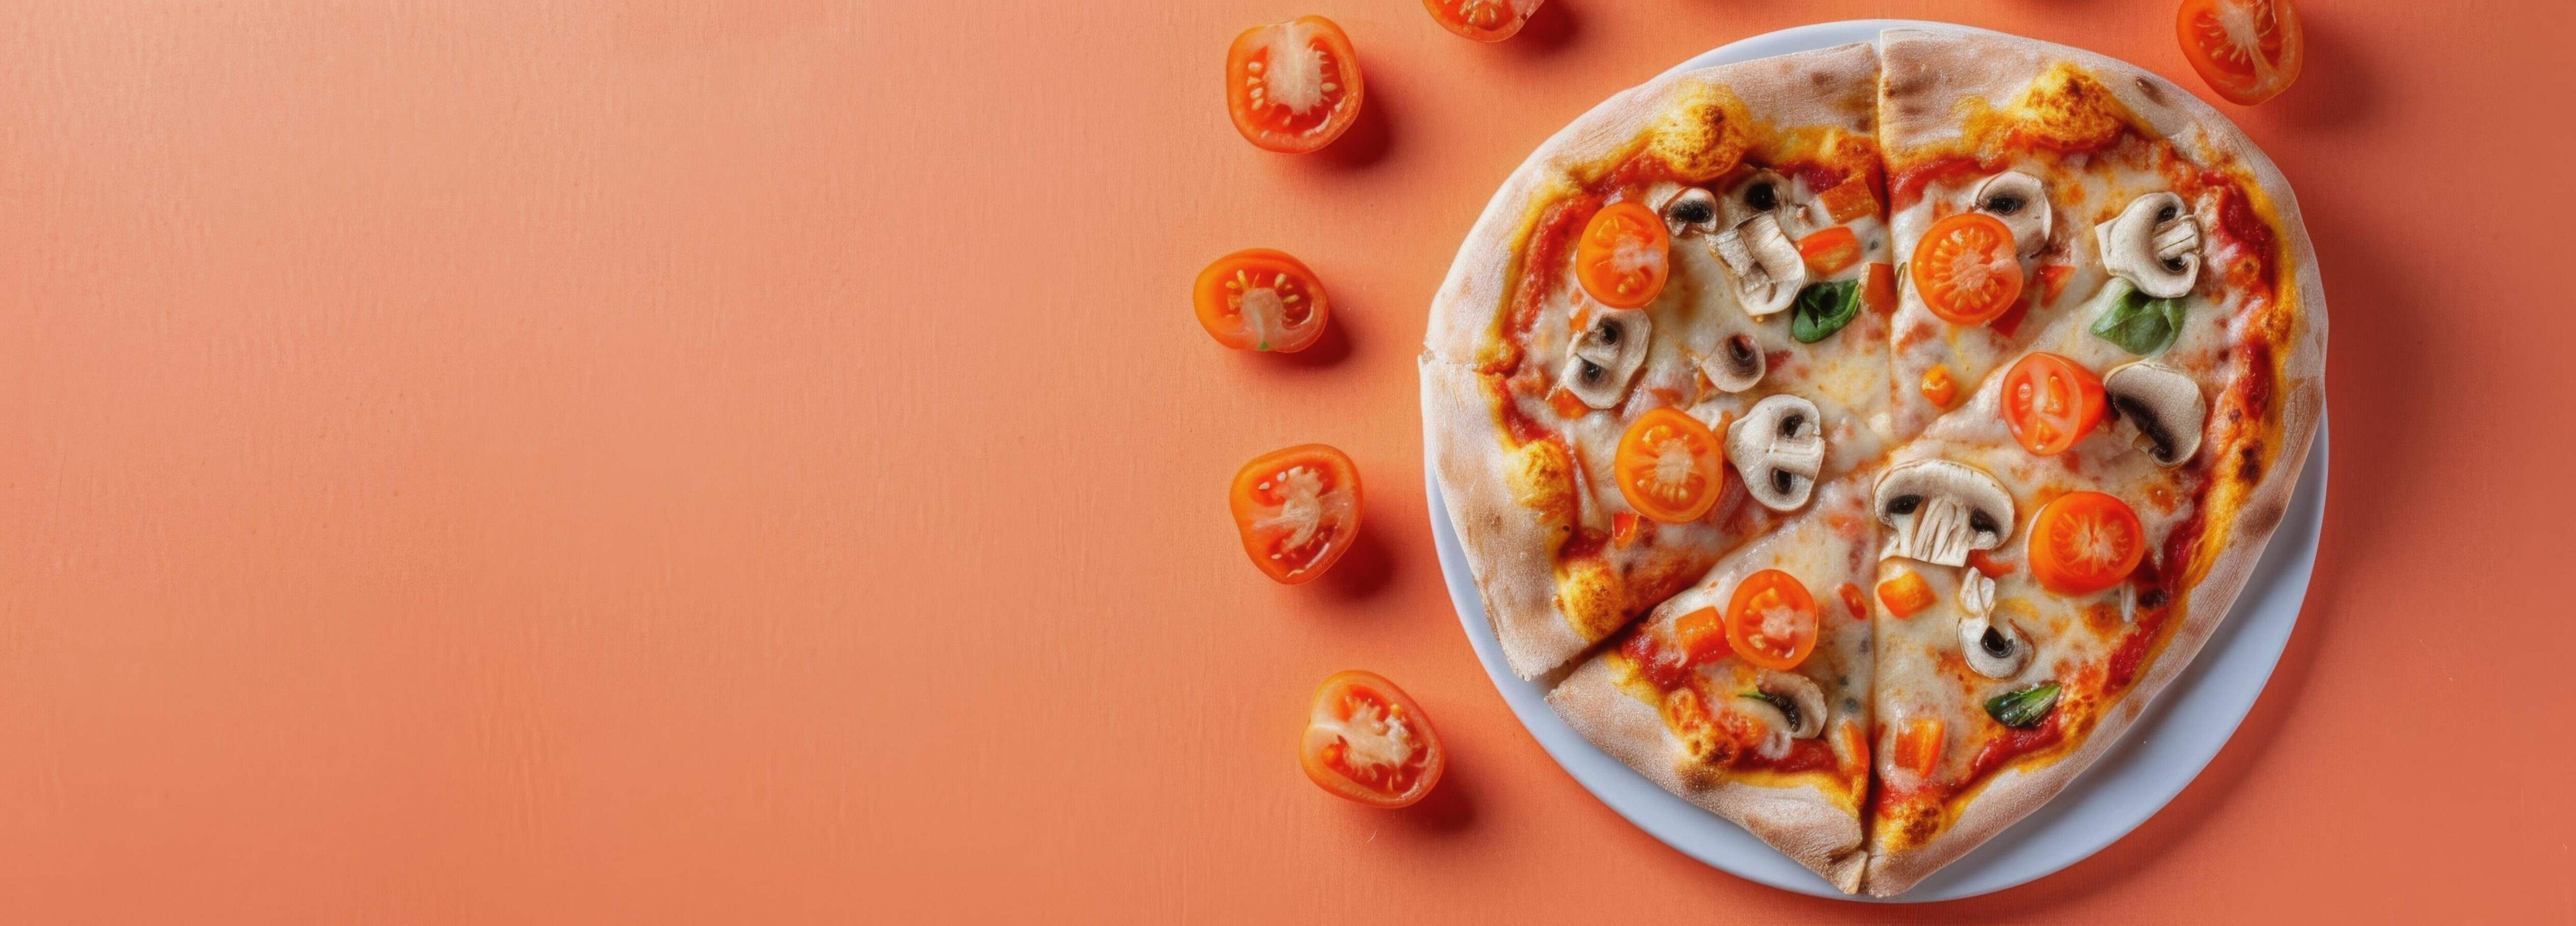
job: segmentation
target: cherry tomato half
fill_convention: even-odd
[[[1360,523],[1361,487],[1356,468],[1344,453],[1326,444],[1309,444],[1279,450],[1254,459],[1236,473],[1228,501],[1247,554],[1271,578],[1285,584],[1301,584],[1328,570],[1354,543]]]
[[[1280,153],[1304,153],[1318,150],[1336,139],[1355,122],[1364,98],[1363,78],[1347,37],[1336,23],[1321,16],[1309,16],[1249,29],[1239,35],[1229,48],[1226,75],[1229,113],[1239,133],[1259,148]]]
[[[1425,7],[1439,24],[1455,34],[1481,42],[1500,42],[1517,33],[1545,0],[1424,0]]]
[[[2304,60],[2304,35],[2293,0],[2183,0],[2176,15],[2179,44],[2193,67],[2213,90],[2229,101],[2244,105],[2258,104],[2282,92],[2299,76]]]
[[[2132,573],[2143,558],[2146,545],[2142,525],[2131,507],[2116,497],[2101,492],[2079,491],[2061,496],[2045,504],[2035,516],[2028,542],[2028,558],[2033,577],[2044,587],[2063,594],[2086,594],[2113,587]]]
[[[1193,303],[1201,324],[1219,343],[1232,348],[1291,353],[1308,348],[1319,338],[1329,319],[1329,303],[1322,286],[1312,271],[1295,257],[1276,250],[1255,248],[1230,253],[1211,263],[1199,274],[1193,288]]]
[[[1980,324],[2003,314],[2019,298],[2024,276],[2017,259],[2013,234],[2000,220],[1982,213],[1967,212],[1951,215],[1935,222],[1918,243],[1909,262],[1909,275],[1917,293],[1931,313],[1956,325]]]
[[[1300,747],[1300,766],[1308,777],[1327,792],[1356,802],[1382,808],[1399,808],[1415,803],[1433,790],[1445,769],[1445,751],[1427,717],[1405,693],[1381,675],[1351,669],[1328,677],[1316,692]]]
[[[1691,416],[1670,407],[1660,407],[1641,415],[1622,435],[1614,460],[1614,478],[1624,499],[1641,514],[1658,522],[1681,523],[1698,520],[1715,504],[1723,487],[1724,445],[1710,428]]]
[[[1754,664],[1784,671],[1795,667],[1811,653],[1816,640],[1821,615],[1806,587],[1795,577],[1778,569],[1767,569],[1751,575],[1739,583],[1731,597],[1726,620],[1729,641],[1737,655]]]
[[[1649,304],[1665,286],[1669,264],[1669,234],[1663,221],[1654,211],[1632,200],[1608,205],[1592,216],[1578,241],[1575,260],[1578,280],[1586,293],[1601,304],[1617,308],[1637,308]]]
[[[2075,360],[2056,354],[2035,351],[2012,365],[2002,383],[2001,412],[2011,433],[2024,449],[2036,455],[2056,455],[2067,450],[2098,425],[2105,415],[2105,394],[2100,378]]]

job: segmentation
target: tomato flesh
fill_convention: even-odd
[[[2063,594],[2087,594],[2113,587],[2130,575],[2143,559],[2146,544],[2142,525],[2132,508],[2118,498],[2093,490],[2065,494],[2045,504],[2034,518],[2026,552],[2033,578],[2045,588]]]
[[[1298,259],[1278,250],[1256,248],[1238,251],[1219,258],[1201,271],[1193,287],[1193,304],[1200,323],[1220,344],[1233,348],[1285,353],[1301,351],[1317,342],[1329,319],[1329,302],[1317,276]]]
[[[1935,222],[1918,243],[1908,264],[1911,283],[1928,310],[1943,320],[1962,325],[1980,324],[2000,316],[2012,306],[2022,291],[2024,275],[2017,258],[2013,234],[2000,220],[1980,212],[1954,214]]]
[[[1342,135],[1356,121],[1364,96],[1364,81],[1347,37],[1335,22],[1320,16],[1307,16],[1285,22],[1255,27],[1240,34],[1230,46],[1226,73],[1229,115],[1239,132],[1257,147],[1280,153],[1304,153],[1320,149]]]
[[[1713,507],[1723,486],[1723,447],[1715,432],[1691,416],[1667,406],[1642,414],[1623,434],[1614,459],[1614,478],[1624,499],[1639,513],[1658,522],[1681,523],[1698,520]]]
[[[1500,42],[1517,34],[1544,0],[1424,0],[1424,5],[1437,23],[1457,35],[1482,42]]]
[[[1301,584],[1325,572],[1354,545],[1360,524],[1361,488],[1356,469],[1347,455],[1329,445],[1311,444],[1283,449],[1254,459],[1236,473],[1228,501],[1246,552],[1264,573],[1283,584]]]
[[[2100,378],[2072,359],[2045,352],[2032,352],[2013,365],[2002,384],[2001,411],[2011,433],[2024,449],[2036,455],[2055,455],[2066,451],[2101,422],[2106,411],[2105,394]]]
[[[1778,670],[1793,669],[1809,655],[1815,643],[1820,617],[1815,602],[1803,583],[1785,571],[1768,569],[1752,574],[1738,584],[1730,600],[1726,621],[1729,641],[1737,655],[1754,664]]]
[[[2304,64],[2304,37],[2294,0],[2183,0],[2177,11],[2177,38],[2190,63],[2211,88],[2229,101],[2243,105],[2255,105],[2276,96],[2296,80]]]
[[[1685,665],[1696,665],[1713,661],[1732,653],[1723,620],[1717,610],[1712,607],[1699,609],[1676,619],[1673,629],[1674,640],[1682,651]]]
[[[1328,792],[1359,803],[1385,808],[1399,808],[1418,802],[1434,788],[1445,769],[1445,751],[1429,720],[1408,695],[1381,675],[1350,669],[1327,678],[1317,690],[1301,742],[1300,764],[1307,777]]]
[[[1577,278],[1586,293],[1601,304],[1617,308],[1637,308],[1647,305],[1662,291],[1669,269],[1669,234],[1661,218],[1654,211],[1632,200],[1605,206],[1590,219],[1577,243],[1576,256]]]
[[[1832,226],[1799,240],[1796,245],[1809,271],[1817,278],[1829,276],[1859,262],[1863,252],[1855,232],[1845,226]]]

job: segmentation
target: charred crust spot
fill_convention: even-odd
[[[2261,480],[2264,467],[2260,444],[2249,443],[2239,449],[2235,477],[2244,484],[2251,485]]]

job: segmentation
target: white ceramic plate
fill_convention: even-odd
[[[2328,452],[2327,428],[2322,420],[2289,509],[2234,607],[2191,665],[2126,733],[2125,739],[2048,804],[1895,900],[1905,902],[1957,899],[2018,886],[2080,861],[2134,829],[2180,792],[2219,751],[2256,701],[2292,632],[2315,559],[2323,515]],[[1786,890],[1827,897],[1845,897],[1830,884],[1732,824],[1669,793],[1590,744],[1560,719],[1544,701],[1547,688],[1513,675],[1481,605],[1436,479],[1429,478],[1429,501],[1439,561],[1464,628],[1489,676],[1525,727],[1566,771],[1613,810],[1673,848],[1732,874]],[[1752,37],[1692,58],[1678,68],[1697,68],[1874,39],[1882,28],[1916,23],[1898,20],[1863,20],[1810,25]]]

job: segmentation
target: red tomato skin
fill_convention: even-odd
[[[1310,711],[1309,727],[1301,740],[1300,767],[1307,777],[1326,792],[1363,805],[1387,809],[1397,809],[1415,804],[1431,793],[1445,773],[1446,751],[1431,721],[1407,693],[1384,677],[1364,670],[1345,670],[1327,678],[1317,689]],[[1412,785],[1399,794],[1387,794],[1341,774],[1324,755],[1312,717],[1328,710],[1337,697],[1350,689],[1366,690],[1385,702],[1400,707],[1427,756]]]
[[[1360,530],[1363,495],[1358,471],[1347,455],[1328,444],[1307,444],[1283,449],[1254,458],[1236,473],[1229,495],[1229,504],[1246,553],[1263,573],[1281,584],[1299,585],[1327,573],[1352,546]],[[1328,546],[1299,567],[1271,557],[1270,539],[1254,526],[1272,507],[1260,499],[1260,485],[1264,478],[1300,463],[1320,468],[1330,483],[1326,491],[1347,490],[1347,518],[1331,525],[1332,537],[1319,539]]]

